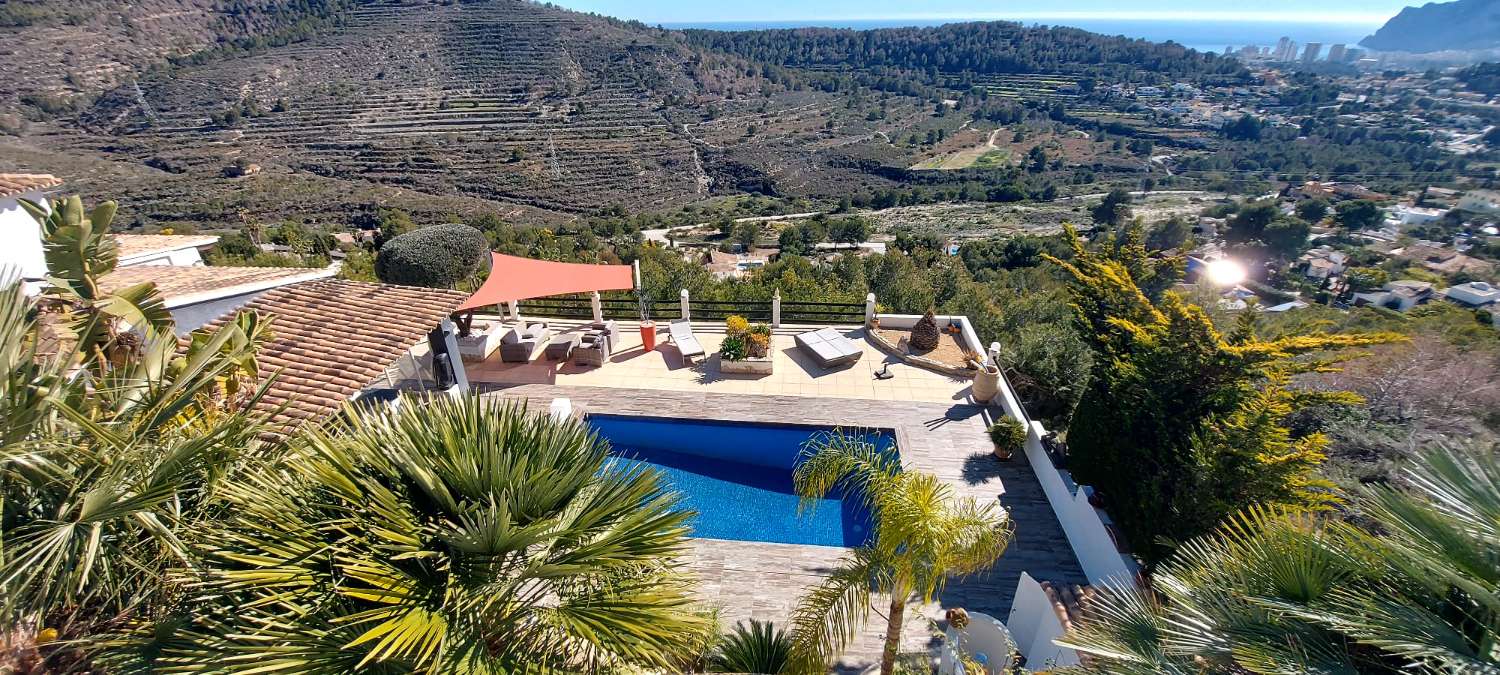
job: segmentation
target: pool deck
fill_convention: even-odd
[[[949,403],[967,398],[969,380],[911,366],[883,352],[865,337],[865,328],[855,325],[832,326],[865,351],[859,360],[850,365],[825,370],[795,347],[795,335],[826,326],[786,325],[773,331],[771,349],[773,372],[769,375],[726,375],[719,371],[716,353],[724,337],[723,322],[693,322],[694,333],[708,355],[692,365],[685,364],[676,346],[668,342],[666,323],[658,325],[658,340],[653,350],[644,350],[636,321],[620,321],[621,342],[603,367],[582,366],[538,357],[527,363],[501,362],[498,351],[483,361],[465,361],[465,369],[470,381],[478,385],[546,384],[678,391]],[[584,321],[547,319],[554,334],[581,331]],[[892,378],[876,380],[873,373],[888,364]]]
[[[543,410],[553,398],[566,397],[580,411],[684,418],[896,429],[904,467],[930,473],[952,485],[956,494],[999,500],[1014,522],[1015,536],[1007,551],[992,569],[969,578],[952,580],[936,603],[909,612],[902,647],[911,650],[934,646],[932,627],[949,607],[962,607],[1006,620],[1020,572],[1025,571],[1037,579],[1083,583],[1087,582],[1024,454],[1007,463],[994,459],[985,430],[999,409],[974,405],[952,385],[946,403],[921,400],[878,400],[821,396],[812,401],[805,395],[777,395],[545,384],[520,384],[502,387],[488,386],[493,395],[528,399]],[[838,547],[695,539],[690,568],[698,575],[704,604],[719,608],[726,627],[746,618],[770,619],[784,626],[799,598],[830,571],[846,550]],[[871,613],[869,624],[837,665],[840,672],[862,672],[878,666],[885,611],[883,605]]]

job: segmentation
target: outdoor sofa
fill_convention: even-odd
[[[505,334],[500,345],[501,358],[503,362],[530,362],[542,348],[548,343],[551,333],[545,323],[532,323],[514,327]]]
[[[823,328],[818,330],[800,334],[795,337],[795,343],[801,351],[811,357],[822,367],[829,368],[851,364],[859,360],[863,353],[862,348],[832,328]]]

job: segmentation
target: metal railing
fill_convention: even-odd
[[[731,316],[740,316],[752,322],[780,325],[787,323],[818,324],[860,324],[865,320],[867,308],[866,304],[846,302],[786,301],[775,298],[765,301],[743,300],[693,300],[684,296],[678,300],[656,300],[648,303],[650,318],[659,321],[668,321],[682,318],[685,310],[691,319],[701,321],[722,321]],[[590,297],[585,295],[568,295],[526,300],[521,303],[521,312],[526,315],[568,319],[591,319],[594,315]],[[631,320],[640,318],[639,303],[633,299],[614,297],[600,299],[600,308],[605,319]]]

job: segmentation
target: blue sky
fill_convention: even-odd
[[[919,20],[948,19],[1005,19],[1065,23],[1065,19],[1131,19],[1298,22],[1319,23],[1343,22],[1378,23],[1400,11],[1411,0],[1258,0],[1240,3],[1216,0],[1029,0],[1005,2],[977,0],[928,0],[919,3],[908,0],[756,0],[736,2],[693,0],[553,0],[568,8],[653,23],[734,21]]]

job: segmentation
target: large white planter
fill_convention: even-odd
[[[719,371],[724,374],[741,374],[768,375],[773,373],[773,360],[769,357],[748,358],[737,361],[728,361],[719,356]]]
[[[972,611],[968,614],[971,623],[963,629],[947,628],[946,639],[943,645],[939,670],[940,675],[984,675],[980,673],[965,673],[955,647],[970,657],[984,664],[988,673],[1000,673],[1010,665],[1010,653],[1014,643],[1008,630],[1002,622],[987,614]]]

